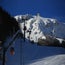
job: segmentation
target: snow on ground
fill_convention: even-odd
[[[55,38],[58,40],[59,40],[60,43],[62,43],[63,39],[59,38]]]
[[[20,60],[24,63],[21,65],[25,64],[23,65],[61,65],[65,64],[65,60],[64,62],[65,58],[65,49],[60,47],[61,48],[57,47],[52,47],[42,46],[38,46],[35,44],[30,43],[27,39],[25,43],[22,41],[22,54],[21,52],[22,58],[21,56],[22,60]]]
[[[28,65],[65,65],[65,55],[54,55],[56,56],[52,56],[45,58],[41,59],[31,64]]]
[[[9,52],[10,51],[8,48],[8,51],[6,55],[7,56],[7,60],[6,65],[65,65],[65,49],[60,47],[61,48],[57,47],[53,47],[41,46],[36,45],[38,44],[33,44],[28,40],[26,39],[25,43],[23,40],[24,39],[19,38],[15,40],[13,45],[12,45],[15,49],[15,55],[13,56],[11,56]],[[8,40],[9,40],[9,39],[8,38]]]

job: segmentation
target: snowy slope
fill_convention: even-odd
[[[26,28],[27,26],[26,35],[26,39],[29,35],[29,31],[28,33],[27,30],[31,30],[31,36],[30,34],[31,38],[30,36],[31,40],[35,40],[33,41],[38,42],[38,38],[42,37],[41,38],[43,37],[44,39],[46,35],[50,35],[54,37],[62,39],[65,38],[65,24],[58,21],[59,20],[54,19],[41,17],[40,15],[36,15],[36,16],[29,17],[31,18],[26,21],[25,22]],[[20,16],[15,16],[15,17],[18,22],[22,22],[22,15],[18,15]],[[22,33],[23,31],[24,24],[23,26],[24,23],[20,23],[20,26]]]
[[[65,55],[56,55],[54,56],[53,56],[41,59],[42,60],[38,60],[38,61],[31,64],[29,65],[65,65],[65,60],[64,62],[65,58],[64,59]]]
[[[25,65],[65,65],[65,60],[64,62],[65,58],[65,49],[64,48],[54,47],[38,46],[35,44],[31,44],[27,39],[26,42],[25,41],[24,43],[22,39],[22,48],[21,47],[22,51],[22,54],[21,52],[22,57],[20,58],[22,58],[21,62],[22,60],[22,65],[24,64]]]

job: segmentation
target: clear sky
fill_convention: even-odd
[[[48,17],[56,18],[61,19],[64,21],[65,17],[65,0],[0,0],[0,6],[1,6],[8,11],[11,15],[16,16],[14,15],[24,14],[28,14],[26,13],[33,14],[40,13],[41,16]]]

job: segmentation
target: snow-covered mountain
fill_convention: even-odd
[[[54,47],[41,46],[37,46],[35,43],[34,45],[32,44],[27,40],[24,42],[22,38],[22,45],[19,46],[23,46],[19,49],[21,49],[21,55],[20,53],[22,60],[23,58],[23,62],[21,62],[21,64],[28,65],[65,65],[65,60],[64,62],[65,58],[65,49],[64,48]],[[65,32],[64,27],[65,29],[65,24],[58,21],[59,20],[48,18],[44,18],[39,15],[35,15],[37,16],[32,16],[28,18],[29,19],[25,21],[25,25],[27,28],[26,33],[26,37],[28,40],[29,32],[27,31],[31,31],[30,38],[30,39],[36,41],[34,42],[38,42],[38,38],[46,39],[46,36],[49,35],[53,37],[58,39],[59,41],[60,39],[60,43],[63,39],[64,37],[65,39]],[[20,23],[20,27],[23,34],[24,30],[23,32],[24,24],[22,20],[22,15],[17,15],[19,16],[15,16],[16,20]],[[18,42],[19,44],[19,41]]]
[[[29,32],[27,32],[29,29],[31,31],[30,38],[30,39],[36,41],[34,42],[38,42],[38,38],[42,38],[46,39],[46,36],[49,35],[53,37],[56,37],[58,40],[60,37],[60,43],[62,39],[65,39],[65,24],[58,21],[58,20],[50,18],[46,18],[42,17],[38,14],[35,16],[28,16],[30,17],[27,16],[29,19],[25,21],[25,25],[27,28],[26,33],[26,38],[28,38],[29,34]],[[19,23],[20,21],[20,26],[22,33],[23,31],[23,29],[24,25],[22,24],[24,24],[22,20],[22,15],[17,15],[19,16],[15,16],[16,19]],[[26,16],[26,15],[25,14],[25,16]],[[22,22],[22,23],[21,24],[21,22]]]

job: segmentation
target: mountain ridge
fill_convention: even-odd
[[[38,40],[38,38],[42,37],[40,38],[45,38],[46,35],[50,35],[50,36],[58,38],[65,39],[65,24],[61,22],[60,23],[57,19],[47,18],[41,17],[38,13],[35,17],[35,14],[34,16],[26,15],[23,16],[27,16],[29,19],[25,21],[25,26],[27,27],[27,30],[25,31],[30,30],[31,31],[30,38],[30,39],[35,41],[36,43]],[[20,27],[23,34],[23,30],[24,24],[23,26],[24,23],[22,22],[22,16],[24,15],[17,15],[19,16],[15,16],[16,20],[19,22],[21,22],[23,23],[20,23]],[[26,31],[26,39],[29,35],[28,31],[27,33]]]

